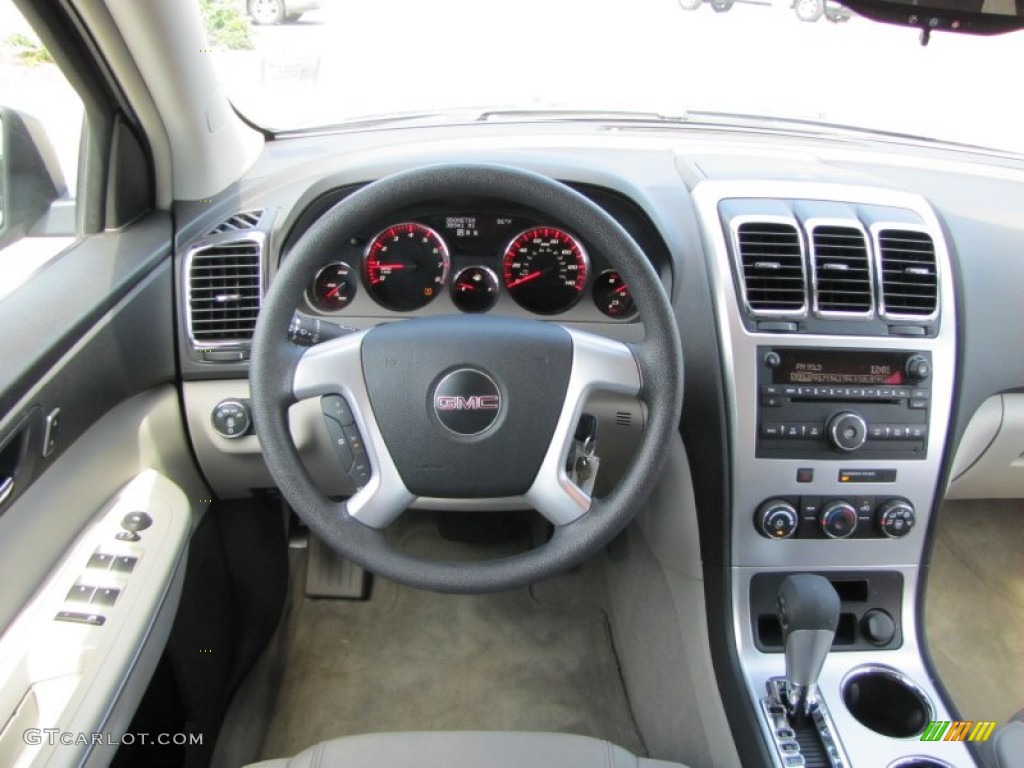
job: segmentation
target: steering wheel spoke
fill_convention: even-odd
[[[294,372],[292,387],[296,400],[336,394],[345,398],[363,444],[363,451],[353,450],[353,461],[366,461],[370,471],[369,478],[346,503],[346,515],[372,528],[382,529],[394,522],[415,499],[402,480],[374,417],[362,368],[361,351],[365,332],[357,332],[307,349],[299,359]],[[350,447],[353,441],[345,440]]]
[[[593,499],[572,481],[567,472],[566,461],[571,448],[577,426],[589,395],[598,390],[633,396],[639,395],[641,387],[640,373],[637,361],[628,345],[602,337],[567,328],[573,343],[572,365],[564,403],[552,440],[526,498],[543,517],[556,526],[568,525],[589,511]]]

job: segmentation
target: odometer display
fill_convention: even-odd
[[[516,302],[525,309],[540,314],[556,314],[567,310],[577,302],[582,294],[587,281],[588,261],[584,248],[576,238],[560,229],[552,227],[536,227],[520,233],[507,247],[503,259],[503,280],[505,287]]]
[[[409,311],[422,308],[436,297],[444,284],[449,266],[449,253],[444,241],[436,231],[420,223],[408,222],[394,225],[373,237],[367,247],[364,262],[364,271],[369,291],[380,304],[395,311]]]

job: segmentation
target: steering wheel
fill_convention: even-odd
[[[577,565],[609,542],[633,517],[660,473],[670,438],[678,426],[682,404],[682,355],[677,326],[668,298],[651,264],[627,232],[602,209],[566,185],[535,173],[495,164],[428,166],[382,178],[353,193],[321,216],[297,241],[266,294],[254,335],[250,379],[254,423],[271,476],[298,516],[333,549],[375,573],[413,587],[453,593],[496,591],[530,584]],[[629,285],[646,332],[642,343],[629,345],[546,321],[472,315],[409,319],[380,325],[305,349],[287,341],[287,328],[312,275],[358,233],[391,211],[454,196],[486,198],[530,206],[584,235],[611,263]],[[417,499],[503,499],[520,498],[554,525],[553,536],[542,545],[515,556],[478,562],[428,560],[400,550],[387,541],[384,531]],[[565,464],[587,395],[599,389],[638,397],[647,407],[641,444],[615,489],[604,498],[592,498],[569,480]],[[287,408],[300,399],[339,394],[340,419],[356,425],[363,444],[355,457],[366,463],[365,482],[348,501],[332,501],[319,490],[300,460],[288,429]]]

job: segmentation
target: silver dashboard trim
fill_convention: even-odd
[[[710,275],[721,353],[728,426],[733,459],[732,478],[733,520],[730,543],[734,565],[818,567],[825,566],[913,565],[919,562],[936,489],[950,416],[955,358],[956,316],[951,281],[940,281],[942,315],[936,338],[912,337],[766,333],[747,330],[733,284],[731,255],[719,214],[720,202],[733,198],[835,201],[877,208],[882,206],[911,212],[934,240],[937,261],[947,274],[949,257],[938,218],[921,196],[886,189],[807,182],[735,182],[705,181],[695,186],[693,197],[701,224]],[[917,350],[931,352],[933,367],[928,449],[924,459],[911,461],[865,460],[849,454],[827,459],[759,459],[755,457],[757,424],[757,347],[769,345],[839,349]],[[919,517],[913,532],[899,540],[768,540],[759,534],[752,522],[755,509],[768,497],[811,495],[841,497],[851,489],[839,483],[838,468],[854,464],[864,469],[898,467],[898,483],[860,483],[855,492],[860,495],[904,497],[915,506]],[[798,484],[795,477],[799,468],[815,469],[813,483]]]

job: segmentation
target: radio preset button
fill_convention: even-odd
[[[769,423],[761,423],[761,431],[762,437],[775,439],[783,436],[783,429],[782,431],[783,424],[769,422]]]
[[[868,426],[868,438],[872,440],[884,440],[888,438],[888,424],[873,424]]]
[[[914,440],[924,440],[927,436],[927,426],[922,424],[913,424],[908,426],[908,438]]]

